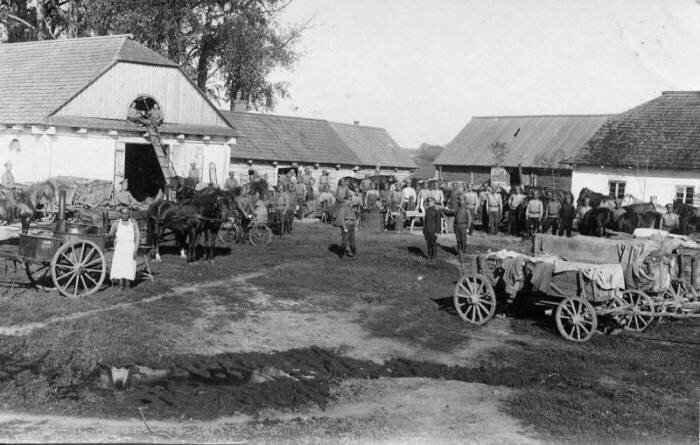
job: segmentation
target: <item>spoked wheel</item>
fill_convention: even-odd
[[[266,246],[270,244],[272,237],[272,232],[270,228],[265,224],[257,224],[250,228],[248,234],[250,243],[253,245],[257,245]]]
[[[683,279],[673,279],[671,285],[672,288],[678,297],[682,300],[687,302],[691,302],[698,301],[698,294],[694,287],[687,281]]]
[[[568,340],[578,342],[584,342],[590,339],[595,332],[597,327],[597,318],[594,307],[587,301],[578,297],[570,297],[563,300],[556,308],[555,317],[556,323],[558,330],[563,337]]]
[[[229,247],[234,244],[235,244],[238,238],[238,232],[237,227],[234,223],[229,221],[222,224],[219,230],[217,237],[218,241],[224,245]]]
[[[634,289],[627,289],[622,292],[621,297],[612,299],[609,307],[634,312],[631,314],[619,314],[611,313],[612,317],[626,330],[637,332],[643,332],[653,321],[655,317],[638,314],[641,312],[654,312],[655,308],[653,301],[647,294],[642,291]]]
[[[50,264],[25,262],[25,271],[31,285],[37,290],[48,291],[52,287]]]
[[[51,274],[54,285],[61,294],[70,298],[78,298],[93,294],[101,287],[106,277],[107,267],[104,254],[96,244],[88,240],[79,240],[64,244],[57,250],[51,263]]]
[[[483,275],[475,274],[477,275],[466,275],[460,278],[454,290],[454,303],[456,311],[463,320],[478,325],[482,325],[489,321],[494,315],[496,310],[496,299],[495,294],[491,285]]]

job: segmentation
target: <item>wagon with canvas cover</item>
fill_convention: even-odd
[[[499,302],[510,303],[518,296],[534,297],[533,303],[551,307],[559,333],[566,339],[579,342],[588,341],[596,331],[601,319],[632,331],[642,332],[658,317],[688,318],[700,316],[700,304],[696,291],[687,280],[678,274],[678,254],[665,251],[670,247],[652,240],[623,240],[617,241],[587,237],[566,238],[548,235],[537,235],[532,256],[506,251],[477,256],[477,273],[462,274],[454,289],[454,305],[460,317],[469,323],[483,325],[494,316]]]

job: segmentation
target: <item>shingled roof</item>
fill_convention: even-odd
[[[508,151],[503,163],[507,167],[516,167],[519,163],[524,167],[540,167],[554,165],[576,153],[611,115],[542,115],[540,116],[492,116],[472,118],[456,137],[446,146],[444,151],[434,161],[434,165],[471,166],[494,166],[496,162],[490,146],[495,142],[505,142]]]
[[[349,149],[354,152],[360,160],[360,165],[371,166],[410,168],[412,169],[417,167],[415,163],[410,157],[409,153],[402,149],[393,139],[386,130],[382,128],[349,124],[335,123],[331,122],[330,124]]]
[[[664,93],[659,97],[611,118],[591,137],[579,152],[568,160],[572,164],[617,167],[635,167],[641,165],[659,169],[700,169],[700,91],[675,91]]]
[[[0,45],[0,123],[43,123],[50,114],[64,104],[117,62],[127,62],[162,66],[177,67],[177,65],[144,46],[130,39],[128,35],[111,36],[5,44]]]
[[[242,133],[236,146],[232,151],[232,157],[287,162],[308,162],[332,164],[357,165],[362,165],[361,161],[345,144],[327,121],[323,120],[242,112],[221,111],[231,125]]]

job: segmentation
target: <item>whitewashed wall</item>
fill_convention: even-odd
[[[651,197],[656,196],[660,204],[670,203],[675,198],[676,186],[694,187],[696,205],[700,204],[700,171],[669,171],[651,170],[648,174],[631,169],[597,169],[585,167],[578,167],[573,171],[572,180],[572,192],[576,197],[584,187],[600,193],[609,194],[609,181],[622,181],[626,182],[625,193],[631,194],[635,197],[647,202]]]
[[[0,132],[0,171],[4,170],[3,164],[8,160],[12,161],[15,180],[19,183],[27,183],[41,181],[53,176],[72,176],[89,179],[113,181],[115,170],[115,152],[118,144],[131,143],[147,143],[144,139],[135,135],[112,137],[101,131],[89,130],[87,134],[77,134],[74,129],[57,130],[56,135],[44,134],[32,134],[30,129],[19,133],[10,131]],[[208,182],[208,166],[211,161],[216,165],[217,182],[222,185],[227,175],[230,156],[230,146],[223,141],[207,143],[199,142],[190,142],[180,143],[166,138],[166,142],[171,148],[171,159],[178,174],[186,175],[189,170],[191,162],[197,162],[200,169],[204,166],[204,179]],[[19,139],[21,150],[17,152],[8,150],[12,139]]]
[[[203,182],[210,182],[209,169],[210,163],[214,163],[216,172],[216,183],[222,186],[228,174],[230,154],[231,150],[229,145],[222,142],[217,143],[213,142],[207,143],[191,141],[187,141],[183,143],[174,142],[169,144],[170,158],[177,175],[186,177],[191,167],[190,164],[195,162],[200,172],[200,180]]]
[[[161,67],[121,62],[117,64],[62,108],[56,115],[83,116],[122,120],[126,118],[130,103],[140,95],[150,95],[160,104],[165,122],[229,127],[228,125],[190,82],[180,70],[174,67]]]
[[[81,135],[69,132],[54,135],[42,134],[33,134],[28,131],[20,133],[8,133],[0,134],[0,164],[4,164],[7,160],[11,160],[13,164],[13,174],[17,183],[27,183],[40,181],[55,176],[72,176],[112,181],[113,177],[114,163],[115,139],[104,135]],[[21,151],[12,153],[9,148],[10,141],[15,138],[20,141]]]

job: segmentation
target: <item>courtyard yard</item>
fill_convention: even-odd
[[[217,262],[187,265],[171,250],[157,266],[155,283],[142,282],[124,294],[111,287],[81,301],[20,287],[4,287],[0,301],[0,441],[92,441],[345,443],[349,442],[610,443],[697,443],[700,390],[700,324],[696,319],[658,322],[642,334],[595,335],[587,344],[569,343],[560,337],[551,317],[535,309],[517,317],[498,317],[483,327],[470,326],[459,318],[452,307],[452,290],[460,273],[449,236],[442,238],[436,264],[423,259],[424,241],[417,233],[358,233],[359,261],[338,258],[338,229],[317,223],[299,225],[294,233],[265,247],[242,245],[218,250]],[[477,235],[469,240],[473,253],[504,248],[528,252],[530,245],[515,238]],[[114,381],[111,367],[130,369],[127,382]],[[23,275],[10,264],[5,272],[6,280]]]

